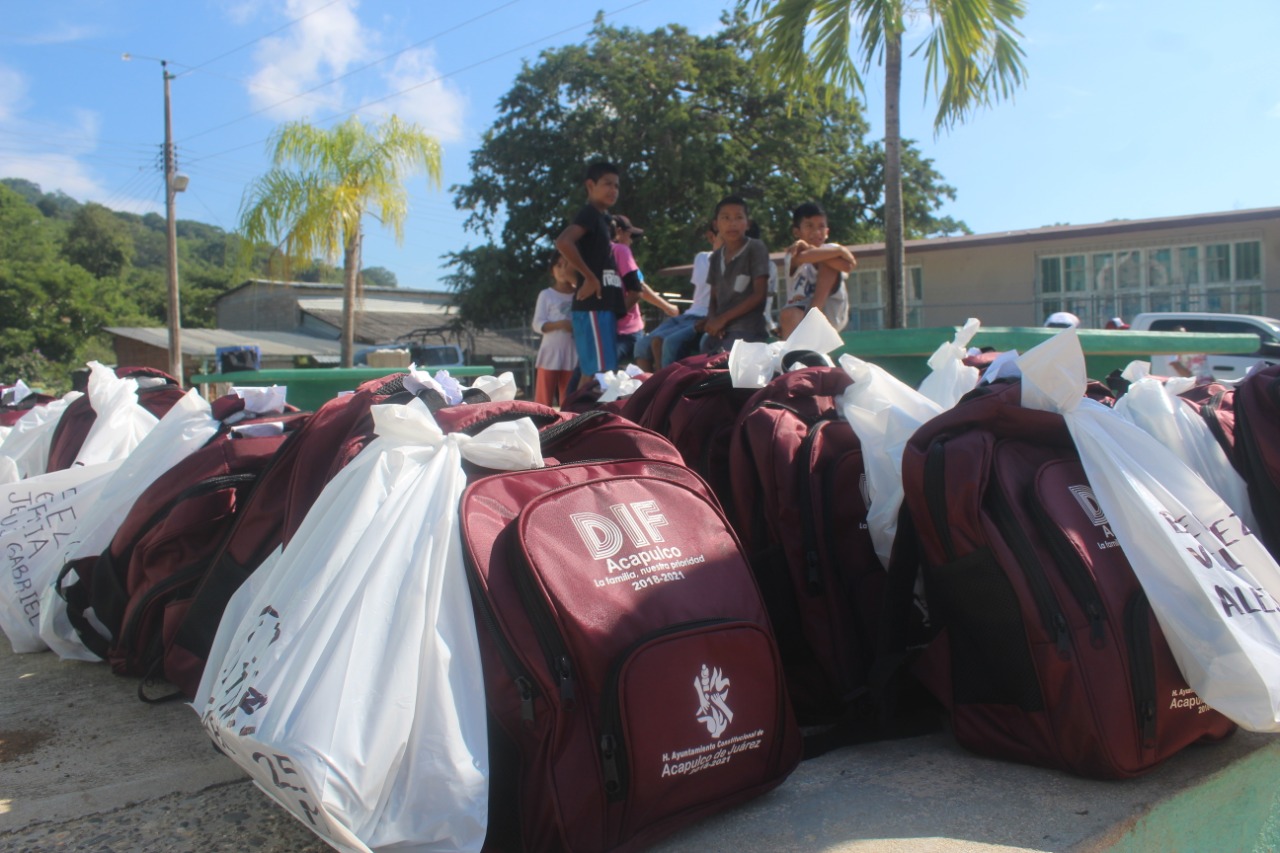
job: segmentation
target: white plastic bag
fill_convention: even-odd
[[[903,496],[901,465],[906,444],[920,425],[943,411],[943,407],[891,375],[880,367],[847,354],[840,357],[840,364],[853,380],[838,402],[841,413],[850,424],[862,447],[869,505],[867,523],[874,547],[883,565],[888,566]]]
[[[479,851],[487,829],[488,754],[482,669],[459,537],[457,510],[465,480],[461,460],[489,444],[485,465],[504,458],[518,468],[541,464],[535,427],[526,419],[470,437],[442,434],[421,400],[401,406],[374,406],[372,412],[378,437],[327,485],[285,551],[259,568],[228,604],[193,706],[216,744],[247,771],[264,791],[337,849],[348,851]]]
[[[13,460],[17,472],[20,478],[37,476],[46,472],[49,452],[53,434],[64,411],[72,402],[84,395],[80,392],[70,392],[60,399],[43,406],[35,407],[22,416],[0,446],[0,455]]]
[[[1164,382],[1154,378],[1145,378],[1132,382],[1126,392],[1115,404],[1116,412],[1151,435],[1194,472],[1223,499],[1249,529],[1257,529],[1245,481],[1236,470],[1202,417],[1177,396],[1195,385],[1195,378],[1174,377]]]
[[[787,340],[767,343],[736,340],[731,350],[727,366],[734,388],[761,388],[782,372],[783,357],[791,351],[807,351],[827,354],[843,346],[843,339],[821,310],[810,309]]]
[[[45,560],[46,549],[52,553],[73,536],[81,518],[94,507],[104,486],[123,460],[115,460],[91,466],[81,466],[28,478],[0,490],[0,554],[4,555],[4,580],[0,587],[0,625],[17,654],[41,651],[47,647],[39,635],[39,610],[42,591],[50,585],[60,564]]]
[[[1280,566],[1217,494],[1152,436],[1097,402],[1083,397],[1085,381],[1084,359],[1075,330],[1065,330],[1026,353],[1020,360],[1023,377],[1023,405],[1063,414],[1096,498],[1140,581],[1184,677],[1206,703],[1248,730],[1276,732],[1280,729]]]
[[[507,371],[495,376],[489,375],[477,377],[473,380],[471,387],[478,389],[486,393],[490,400],[496,402],[514,400],[518,391],[513,372]]]
[[[953,341],[942,343],[927,361],[931,371],[924,379],[919,388],[921,394],[946,409],[953,407],[958,400],[976,386],[981,372],[975,367],[963,364],[969,343],[980,328],[980,320],[970,317],[955,333]]]
[[[158,422],[157,418],[137,403],[138,382],[134,379],[117,377],[114,371],[96,362],[89,362],[88,396],[96,416],[75,459],[74,465],[91,465],[127,456]]]
[[[140,494],[163,473],[207,443],[217,431],[218,423],[212,416],[209,404],[193,388],[177,402],[124,460],[111,476],[92,505],[88,506],[71,535],[44,550],[32,563],[33,573],[50,579],[41,589],[39,633],[43,642],[63,659],[99,661],[98,657],[84,646],[66,614],[66,603],[57,592],[57,577],[66,561],[84,557],[95,557],[105,550]],[[73,569],[64,581],[73,584],[77,578]]]

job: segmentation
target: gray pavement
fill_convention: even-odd
[[[979,758],[957,747],[946,734],[939,734],[841,749],[805,763],[776,791],[736,810],[704,821],[657,846],[656,851],[843,853],[924,853],[928,851],[1072,851],[1152,849],[1141,832],[1168,830],[1166,812],[1183,816],[1189,827],[1175,827],[1178,844],[1158,850],[1267,850],[1280,836],[1280,770],[1280,748],[1272,738],[1241,733],[1222,744],[1191,748],[1143,778],[1124,782],[1094,782],[1050,771]],[[213,750],[190,708],[180,703],[149,707],[135,697],[136,682],[116,677],[104,666],[60,661],[53,654],[17,655],[0,642],[0,851],[254,851],[258,853],[319,853],[330,849],[248,782],[239,769]],[[1239,841],[1214,845],[1194,827],[1217,822],[1245,825]],[[1215,812],[1199,821],[1196,810],[1199,800]],[[1253,798],[1240,795],[1243,786],[1258,790]],[[1215,785],[1230,796],[1214,798]]]

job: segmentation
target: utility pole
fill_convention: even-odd
[[[181,325],[177,261],[175,193],[185,188],[185,177],[180,188],[175,186],[176,158],[172,140],[170,82],[175,76],[167,72],[167,61],[161,60],[164,85],[164,119],[165,123],[164,168],[166,196],[168,308],[169,373],[176,378],[180,386],[184,384],[181,344]]]

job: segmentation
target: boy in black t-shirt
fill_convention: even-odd
[[[619,172],[617,166],[600,160],[589,165],[586,176],[587,203],[579,210],[571,224],[556,238],[555,245],[573,268],[583,276],[573,303],[572,317],[574,336],[581,372],[579,387],[589,384],[597,372],[617,370],[616,321],[626,310],[622,281],[616,272],[611,245],[611,218],[607,212],[617,201],[619,193]]]

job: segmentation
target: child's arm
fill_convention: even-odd
[[[813,246],[802,241],[798,241],[788,248],[788,252],[792,255],[792,268],[804,264],[809,264],[830,266],[840,272],[849,273],[856,267],[856,259],[850,250],[843,246],[835,244],[828,244],[821,246]]]
[[[575,299],[580,300],[599,295],[602,290],[601,283],[585,262],[577,248],[577,243],[586,233],[586,229],[577,224],[571,224],[555,239],[555,245],[563,257],[568,261],[571,266],[583,276],[583,281],[578,287]]]
[[[642,282],[641,287],[640,297],[644,300],[655,306],[669,317],[675,317],[680,313],[678,307],[671,303],[656,292],[646,283]]]
[[[759,275],[752,278],[752,292],[750,296],[722,314],[716,314],[713,309],[705,325],[705,331],[713,336],[721,336],[725,328],[733,321],[754,311],[760,311],[766,299],[768,287],[768,275]]]

